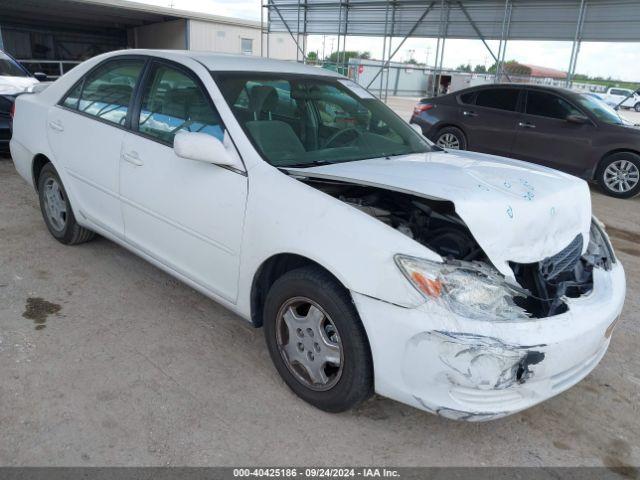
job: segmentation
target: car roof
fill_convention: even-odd
[[[276,60],[254,56],[214,53],[206,51],[180,50],[129,49],[115,52],[113,56],[120,55],[145,55],[175,60],[179,57],[189,58],[199,62],[209,70],[213,72],[257,72],[291,74],[300,74],[344,78],[343,76],[331,71],[318,67],[306,65],[295,61]]]
[[[580,93],[563,87],[560,87],[521,83],[499,83],[495,84],[487,84],[479,85],[459,90],[453,93],[457,95],[466,93],[467,92],[473,92],[485,89],[499,88],[520,89],[538,90],[545,91],[550,91],[560,93],[567,95],[574,95]]]

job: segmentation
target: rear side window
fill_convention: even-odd
[[[88,75],[81,84],[73,88],[64,100],[63,105],[114,124],[124,125],[135,86],[139,78],[144,65],[144,60],[115,60],[104,64]]]
[[[192,78],[175,68],[164,65],[155,65],[149,80],[145,87],[138,124],[138,131],[161,141],[172,145],[175,136],[179,131],[198,132],[205,133],[213,136],[223,141],[224,129],[218,113],[209,101],[208,96]]]
[[[463,94],[459,97],[461,102],[465,104],[469,104],[473,103],[475,92],[468,92]]]
[[[558,96],[544,92],[530,91],[527,93],[526,112],[527,114],[565,120],[569,115],[581,114],[582,113],[570,104],[570,103]]]
[[[478,91],[475,104],[479,106],[511,111],[515,111],[518,102],[519,90],[515,89],[495,88],[497,89],[487,89]]]

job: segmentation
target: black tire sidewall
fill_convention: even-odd
[[[596,179],[601,190],[607,195],[618,198],[630,198],[636,196],[640,191],[640,182],[630,191],[622,193],[611,190],[606,184],[604,180],[604,173],[607,167],[608,166],[615,161],[622,160],[632,161],[640,171],[640,157],[632,153],[620,152],[609,156],[602,160],[597,170]]]
[[[437,140],[443,135],[448,133],[455,135],[458,140],[460,146],[458,150],[467,150],[467,145],[466,138],[463,132],[459,128],[455,127],[444,127],[437,132],[434,143],[437,143]]]
[[[371,395],[373,391],[373,365],[367,336],[353,304],[340,286],[326,273],[313,267],[306,267],[289,272],[274,282],[267,295],[263,311],[265,339],[271,358],[278,372],[286,383],[299,397],[320,409],[330,412],[340,412],[350,409]],[[306,297],[318,303],[331,318],[337,329],[340,336],[344,362],[340,378],[335,386],[325,391],[315,391],[308,388],[297,379],[289,370],[278,349],[276,338],[276,317],[281,307],[287,300],[298,296]]]
[[[55,168],[51,163],[47,163],[43,168],[38,179],[38,192],[40,207],[47,228],[53,237],[65,244],[70,242],[73,236],[73,230],[76,223],[67,192]],[[62,231],[56,231],[51,224],[45,209],[44,188],[45,183],[48,178],[52,178],[56,180],[64,195],[67,213],[67,217],[65,226]]]

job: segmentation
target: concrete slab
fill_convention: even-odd
[[[613,241],[628,272],[629,294],[621,322],[613,336],[611,347],[600,366],[578,386],[542,405],[506,419],[484,424],[458,423],[436,417],[377,396],[354,411],[330,416],[303,403],[286,388],[271,365],[261,334],[238,317],[104,238],[76,247],[65,247],[54,240],[45,229],[34,192],[17,176],[10,161],[1,160],[0,167],[0,465],[341,465],[531,465],[605,465],[611,468],[640,464],[638,399],[640,395],[639,315],[640,269],[640,199],[620,201],[593,192],[594,211],[608,225],[613,226]],[[29,317],[40,312],[39,323],[23,315],[30,305]]]

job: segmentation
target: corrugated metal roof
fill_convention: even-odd
[[[265,0],[269,15],[269,31],[274,32],[287,32],[287,27],[294,33],[333,35],[344,34],[362,36],[406,36],[423,13],[433,3],[431,10],[411,35],[413,37],[435,37],[439,36],[442,1],[416,0],[344,0],[338,1],[318,0]],[[575,37],[581,0],[513,0],[511,4],[511,17],[508,34],[508,39],[521,40],[549,40],[572,41]],[[585,0],[586,7],[581,39],[585,41],[640,41],[640,0]],[[449,8],[447,38],[477,39],[478,35],[464,13],[465,9],[485,39],[501,39],[505,9],[505,0],[444,0],[445,10]],[[385,33],[385,18],[389,20]]]

